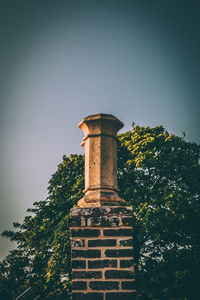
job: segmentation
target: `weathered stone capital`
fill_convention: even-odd
[[[125,201],[118,196],[117,173],[117,147],[116,136],[118,131],[123,127],[123,123],[114,116],[106,114],[94,114],[96,115],[91,115],[85,118],[80,122],[79,126],[83,131],[85,135],[81,144],[85,149],[85,191],[84,189],[85,196],[77,203],[81,207],[95,207],[107,205],[125,205]]]
[[[70,211],[70,217],[68,220],[68,224],[69,228],[78,227],[84,227],[86,226],[91,227],[129,227],[134,225],[135,221],[135,217],[133,216],[133,212],[131,207],[123,206],[104,206],[100,207],[80,207],[72,208]]]

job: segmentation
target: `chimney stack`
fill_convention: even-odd
[[[125,201],[118,196],[117,177],[117,144],[116,135],[119,129],[123,128],[123,124],[115,116],[104,114],[96,114],[84,118],[79,125],[85,135],[82,145],[85,149],[85,196],[77,202],[79,207],[72,208],[70,212],[70,217],[68,220],[71,236],[72,287],[72,300],[122,300],[120,299],[132,300],[136,299],[135,280],[134,276],[133,233],[134,218],[133,217],[132,208],[125,206]]]

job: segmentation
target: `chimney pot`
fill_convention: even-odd
[[[85,149],[85,191],[84,189],[85,196],[77,202],[80,207],[96,207],[108,205],[112,206],[115,205],[120,206],[125,205],[125,200],[121,199],[118,194],[117,175],[117,140],[116,136],[118,131],[125,125],[122,122],[112,115],[99,113],[101,114],[97,114],[91,115],[83,119],[78,125],[85,135],[81,144]]]

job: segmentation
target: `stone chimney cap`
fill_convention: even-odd
[[[125,205],[125,200],[120,198],[118,194],[117,175],[117,140],[116,136],[118,131],[123,127],[123,123],[118,119],[112,115],[100,113],[98,114],[90,115],[82,120],[79,125],[78,125],[85,135],[81,144],[85,149],[85,191],[84,189],[85,196],[77,202],[80,207],[86,207],[115,206],[121,206]]]
[[[99,113],[97,114],[89,115],[89,116],[84,118],[78,125],[79,128],[81,128],[83,123],[89,121],[102,120],[100,119],[105,120],[109,120],[113,121],[118,122],[118,130],[120,130],[124,125],[119,119],[110,114]]]

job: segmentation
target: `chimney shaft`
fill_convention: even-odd
[[[106,114],[94,114],[96,115],[91,115],[83,119],[78,126],[82,129],[85,135],[81,144],[85,149],[85,191],[84,189],[85,196],[77,202],[80,207],[95,207],[109,205],[111,206],[116,205],[118,206],[125,205],[125,201],[118,196],[117,173],[117,144],[116,135],[119,130],[123,127],[123,123],[113,116]]]
[[[118,130],[124,126],[118,119],[111,115],[100,114],[96,114],[83,119],[79,126],[84,131],[85,135],[82,145],[85,147],[85,195],[78,203],[79,207],[72,208],[68,220],[68,227],[70,228],[71,242],[72,284],[72,300],[89,299],[136,299],[135,280],[134,276],[133,227],[134,222],[132,208],[125,206],[125,201],[118,196],[117,177],[117,144],[116,135]]]

